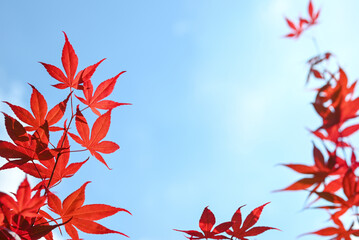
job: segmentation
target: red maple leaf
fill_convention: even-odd
[[[308,5],[308,9],[309,19],[310,19],[308,23],[309,25],[313,25],[317,24],[317,20],[318,20],[320,14],[320,10],[319,9],[316,13],[314,10],[313,4],[311,0],[310,0]]]
[[[123,233],[109,229],[94,221],[116,214],[118,212],[123,211],[132,214],[125,209],[121,208],[113,207],[108,205],[102,204],[97,204],[83,205],[85,200],[85,188],[89,182],[86,182],[77,190],[71,194],[61,203],[61,200],[54,194],[50,192],[48,194],[48,205],[51,211],[52,211],[60,216],[65,226],[66,232],[70,235],[73,240],[79,240],[78,232],[76,228],[83,232],[93,234],[101,234],[116,233],[128,237],[128,236]]]
[[[300,19],[298,25],[294,24],[295,23],[287,18],[285,18],[286,21],[288,26],[289,26],[292,32],[286,35],[285,36],[285,37],[290,38],[299,38],[299,37],[305,29],[305,25],[306,23],[307,25],[308,21],[304,19]]]
[[[319,128],[311,132],[322,140],[327,140],[333,142],[339,147],[352,147],[344,138],[348,137],[357,131],[359,128],[358,124],[351,125],[345,124],[348,120],[356,118],[359,110],[359,98],[354,98],[353,95],[357,81],[352,84],[348,84],[347,76],[343,69],[339,68],[338,76],[331,74],[331,77],[325,85],[317,90],[317,95],[313,106],[322,119],[323,123]]]
[[[38,160],[42,161],[51,159],[56,153],[56,149],[48,149],[48,143],[49,139],[47,122],[42,126],[35,131],[32,135],[28,134],[23,126],[15,119],[5,114],[5,123],[8,134],[13,141],[16,145],[6,141],[0,141],[0,156],[6,159],[10,162],[3,165],[0,169],[1,170],[20,166],[31,160]],[[12,161],[8,160],[12,159]]]
[[[330,217],[333,219],[339,218],[342,215],[349,209],[354,206],[359,206],[359,184],[358,179],[351,168],[349,168],[344,176],[342,180],[342,187],[345,197],[346,195],[347,200],[346,200],[339,196],[331,192],[315,192],[319,197],[333,204],[329,206],[321,206],[316,208],[331,209],[339,209]]]
[[[315,165],[311,166],[300,164],[282,164],[285,166],[299,173],[304,174],[308,174],[312,176],[307,176],[301,179],[287,187],[278,191],[291,191],[304,190],[314,185],[314,189],[317,189],[325,180],[329,175],[338,175],[342,177],[345,173],[348,167],[345,161],[336,155],[336,152],[330,153],[332,152],[327,151],[329,156],[328,161],[325,161],[324,157],[320,150],[313,144],[313,155]],[[332,189],[332,191],[337,190],[339,189]]]
[[[69,41],[65,32],[64,31],[65,39],[65,43],[63,49],[61,58],[63,67],[65,71],[66,75],[58,68],[56,66],[40,62],[45,68],[50,75],[51,76],[61,82],[52,86],[61,89],[72,88],[77,89],[83,89],[83,86],[82,86],[84,79],[90,79],[94,73],[97,67],[104,59],[93,65],[82,70],[76,74],[77,69],[78,65],[78,58],[72,46]]]
[[[190,236],[189,239],[228,239],[228,237],[221,235],[217,235],[224,232],[229,229],[232,225],[234,223],[230,222],[225,222],[216,226],[212,231],[212,229],[215,224],[215,217],[213,213],[206,207],[203,212],[199,221],[199,226],[203,233],[193,230],[181,230],[173,229],[176,231],[184,232]]]
[[[276,230],[280,230],[275,228],[263,226],[256,227],[252,227],[258,220],[261,214],[263,209],[269,202],[257,208],[256,208],[247,216],[242,225],[242,218],[241,209],[243,206],[239,207],[235,213],[234,214],[231,221],[233,222],[232,229],[234,230],[227,230],[226,232],[230,235],[241,240],[247,240],[247,237],[254,236],[256,236],[268,230],[274,229]]]
[[[111,110],[102,115],[96,119],[91,130],[91,137],[90,134],[89,127],[87,122],[85,118],[77,106],[76,119],[76,128],[80,136],[80,137],[74,134],[70,133],[69,134],[73,140],[74,140],[90,151],[90,153],[109,168],[107,164],[103,158],[99,153],[99,152],[107,154],[112,153],[119,149],[119,147],[116,143],[109,141],[101,141],[107,134],[110,126],[111,120]]]
[[[102,114],[96,109],[110,110],[118,106],[125,105],[132,105],[128,103],[120,103],[110,100],[102,100],[111,94],[120,75],[121,75],[126,71],[123,71],[114,77],[107,80],[101,83],[100,84],[97,88],[95,92],[93,94],[93,87],[92,83],[90,79],[84,80],[83,88],[83,92],[85,97],[85,99],[77,96],[75,95],[80,101],[90,107],[93,112],[99,116]]]
[[[66,99],[55,106],[47,113],[48,108],[47,103],[44,97],[34,86],[30,85],[33,91],[31,97],[30,101],[30,105],[33,115],[27,110],[19,106],[14,105],[8,102],[6,102],[10,107],[16,116],[23,122],[29,125],[29,127],[25,127],[26,130],[29,131],[37,130],[41,126],[45,124],[46,120],[50,131],[54,131],[61,130],[61,128],[52,126],[53,125],[60,121],[60,120],[64,115],[66,109],[68,98],[69,100],[70,94]]]
[[[32,191],[26,177],[20,185],[15,195],[16,201],[10,196],[0,191],[0,203],[4,205],[9,209],[15,214],[18,214],[24,216],[31,217],[35,217],[38,215],[38,211],[44,204],[46,200],[46,196],[40,196],[40,191],[37,191],[35,195],[31,198],[31,193]]]
[[[317,231],[304,234],[300,235],[302,236],[312,234],[312,235],[327,236],[334,236],[334,237],[330,239],[340,240],[349,240],[353,239],[349,236],[353,235],[358,237],[359,235],[359,230],[351,229],[353,228],[353,224],[349,229],[345,229],[345,228],[342,222],[337,218],[338,219],[334,219],[334,223],[338,226],[336,227],[329,227],[321,229]]]
[[[13,237],[8,238],[14,234],[25,240],[34,240],[43,237],[49,240],[52,239],[51,231],[62,224],[50,225],[43,216],[43,213],[46,217],[48,214],[39,209],[45,205],[46,196],[40,196],[40,191],[38,191],[31,197],[32,190],[26,177],[20,185],[14,198],[4,193],[0,192],[0,239],[10,239],[8,240],[18,239]]]

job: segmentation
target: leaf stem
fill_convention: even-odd
[[[57,166],[58,160],[62,153],[60,152],[59,154],[58,152],[55,162],[50,178],[48,182],[47,189],[48,189],[50,185],[53,178],[54,173]],[[71,118],[68,124],[68,125],[64,131],[65,131],[64,135],[67,135],[68,133],[68,131],[73,120],[75,116],[76,115],[72,114]],[[62,148],[65,141],[65,138],[64,138],[61,144],[61,147],[59,148]]]
[[[72,91],[72,87],[70,87],[70,95],[71,93],[70,97],[71,107],[71,112],[73,116],[73,104]]]
[[[41,174],[35,163],[33,159],[31,159],[31,163],[32,162],[34,166],[42,181],[44,180],[44,179]]]
[[[70,152],[68,153],[73,152],[80,152],[87,151],[87,149],[82,149],[78,150],[73,150],[66,152],[63,153],[67,153]]]
[[[317,52],[318,52],[318,55],[322,54],[321,53],[317,40],[313,35],[312,40],[313,42]]]

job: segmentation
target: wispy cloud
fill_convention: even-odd
[[[15,80],[10,77],[0,68],[0,78],[5,83],[9,84],[0,89],[0,101],[8,101],[14,104],[18,105],[22,105],[23,100],[22,97],[24,93],[23,87]],[[0,171],[0,191],[9,193],[10,192],[16,192],[19,185],[23,180],[25,176],[23,172],[17,169],[10,169],[8,170]],[[4,120],[1,115],[0,126],[1,124],[0,130],[1,140],[5,140],[9,141],[6,131],[4,127]],[[0,102],[0,111],[6,112],[10,115],[13,115],[6,107],[4,103]],[[0,164],[1,166],[7,162],[5,159],[0,158]]]

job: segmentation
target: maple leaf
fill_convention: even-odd
[[[310,0],[308,6],[308,11],[309,17],[310,19],[308,23],[309,25],[313,25],[317,24],[317,20],[318,20],[320,14],[320,10],[319,9],[316,13],[314,10],[313,4],[311,0]]]
[[[48,64],[40,62],[45,68],[50,75],[51,76],[60,82],[60,83],[53,85],[55,87],[59,89],[74,88],[74,89],[83,90],[83,83],[84,79],[90,79],[96,70],[97,66],[105,59],[103,59],[97,63],[82,70],[76,74],[77,69],[78,65],[78,58],[72,46],[69,41],[67,36],[65,32],[63,32],[65,37],[65,43],[63,48],[61,60],[62,60],[62,64],[66,74],[66,77],[62,70],[53,65]]]
[[[356,236],[359,236],[359,230],[351,229],[353,228],[353,224],[349,229],[345,229],[344,225],[343,224],[340,220],[339,218],[335,219],[334,218],[334,223],[338,226],[336,227],[329,227],[321,229],[317,231],[304,234],[303,234],[300,236],[309,235],[330,236],[336,236],[330,239],[341,240],[349,240],[353,239],[349,236],[353,235]]]
[[[125,105],[132,105],[128,103],[121,103],[115,102],[111,100],[102,100],[111,94],[120,75],[121,75],[126,71],[123,71],[117,75],[116,76],[105,81],[101,83],[100,84],[97,88],[95,92],[93,94],[93,87],[92,83],[90,79],[84,80],[83,88],[83,92],[85,97],[85,99],[77,96],[75,95],[80,101],[89,107],[90,107],[93,112],[99,116],[102,114],[96,109],[110,110],[118,106]]]
[[[80,136],[80,137],[74,134],[70,133],[69,134],[73,140],[80,144],[84,147],[89,150],[92,155],[97,159],[104,164],[110,169],[107,164],[103,158],[98,152],[105,153],[105,154],[112,153],[119,149],[119,147],[116,143],[109,141],[101,141],[107,134],[110,126],[111,116],[111,110],[110,110],[96,119],[91,130],[91,137],[90,134],[89,127],[87,122],[85,118],[79,109],[79,106],[77,106],[76,119],[75,118],[76,124],[76,128]]]
[[[9,240],[15,240],[19,239],[24,240],[33,240],[40,239],[43,237],[47,240],[53,240],[52,233],[51,231],[58,227],[62,225],[63,224],[49,225],[49,224],[46,220],[46,219],[41,216],[37,216],[36,218],[22,218],[24,217],[18,215],[14,215],[12,220],[12,224],[8,226],[10,231],[12,234],[11,235],[15,234],[16,238],[9,238]]]
[[[323,123],[319,128],[311,132],[322,140],[328,140],[334,143],[339,147],[351,147],[351,145],[343,138],[348,137],[357,131],[359,128],[357,124],[350,126],[344,125],[348,120],[358,117],[357,113],[359,110],[359,98],[354,98],[353,93],[356,85],[356,81],[349,86],[346,74],[342,68],[339,68],[338,77],[333,74],[331,75],[331,79],[322,87],[318,91],[315,101],[313,105],[316,111],[322,119]]]
[[[4,205],[14,213],[24,216],[30,217],[34,217],[38,216],[38,211],[44,204],[46,200],[46,196],[40,196],[40,192],[38,190],[32,198],[31,196],[31,189],[27,178],[25,178],[19,187],[15,195],[16,201],[10,196],[5,193],[0,192],[0,203]]]
[[[30,217],[26,213],[24,217],[24,212],[17,213],[17,211],[11,208],[14,204],[10,202],[6,204],[10,200],[5,198],[5,205],[0,202],[0,213],[2,210],[3,217],[2,224],[0,224],[0,239],[16,240],[20,239],[25,240],[32,240],[39,239],[43,237],[47,240],[53,240],[51,231],[56,228],[63,224],[50,225],[43,216],[49,216],[46,212],[36,209],[43,206],[43,204],[38,205],[40,206],[35,206],[32,215],[36,212],[37,213],[34,217]],[[31,206],[33,206],[32,200],[36,197],[36,193],[34,197],[30,202],[25,203],[29,209]],[[57,220],[52,219],[53,222]],[[25,191],[29,191],[26,188]],[[45,200],[47,198],[44,196]],[[43,202],[43,199],[40,201]]]
[[[253,227],[257,222],[260,217],[261,214],[263,209],[269,202],[268,202],[256,208],[247,216],[242,225],[242,218],[241,209],[243,206],[239,207],[235,213],[234,214],[231,221],[233,222],[232,229],[234,230],[226,230],[227,234],[239,239],[244,240],[251,236],[256,236],[268,230],[273,230],[271,229],[280,230],[275,228],[263,226],[255,227]]]
[[[128,237],[128,236],[123,233],[109,229],[94,221],[116,214],[118,212],[123,211],[132,214],[125,209],[121,208],[113,207],[108,205],[102,204],[95,204],[83,205],[85,200],[85,188],[89,182],[86,182],[77,190],[72,193],[61,203],[61,200],[54,194],[48,191],[48,205],[51,211],[59,215],[64,223],[66,232],[70,235],[73,240],[78,240],[79,238],[78,232],[76,228],[83,232],[93,234],[101,234],[116,233]]]
[[[289,26],[292,31],[292,32],[288,33],[290,34],[285,35],[285,37],[290,38],[299,38],[303,31],[304,31],[304,27],[307,22],[308,21],[304,19],[300,19],[298,25],[294,24],[295,23],[287,18],[285,18],[286,21],[288,26]]]
[[[320,186],[329,175],[340,175],[340,176],[344,175],[347,168],[346,161],[336,156],[336,152],[332,153],[327,150],[329,157],[327,163],[325,160],[323,155],[319,149],[313,144],[313,155],[315,164],[313,166],[309,166],[301,164],[282,164],[285,166],[299,173],[304,174],[309,174],[313,176],[306,177],[301,179],[287,187],[277,191],[291,191],[304,190],[314,185],[316,190]]]
[[[9,168],[17,167],[31,160],[48,160],[52,158],[56,153],[56,149],[48,149],[48,127],[46,123],[35,131],[32,135],[28,134],[23,126],[15,119],[9,116],[4,113],[5,119],[5,123],[8,134],[13,141],[16,145],[6,141],[0,141],[0,156],[6,159],[10,162],[3,165],[0,169],[1,170]],[[8,159],[14,159],[12,162]]]
[[[66,99],[55,106],[48,112],[47,111],[48,108],[47,103],[44,97],[35,87],[30,84],[33,90],[31,95],[30,104],[33,115],[27,110],[19,106],[14,105],[8,102],[6,102],[10,107],[16,116],[23,122],[31,126],[24,128],[29,131],[37,130],[40,126],[44,125],[46,120],[50,131],[56,131],[61,130],[61,128],[52,126],[55,124],[63,117],[66,110],[67,103],[70,96],[69,94]]]
[[[319,197],[325,200],[334,204],[330,206],[322,206],[317,208],[330,209],[339,209],[332,216],[331,218],[334,219],[338,218],[346,212],[350,208],[353,206],[359,206],[359,185],[358,180],[356,176],[351,168],[349,168],[344,176],[342,180],[342,187],[345,197],[346,195],[347,200],[345,200],[341,197],[330,192],[315,192]]]
[[[64,89],[68,87],[78,89],[80,88],[80,83],[77,78],[74,79],[78,65],[78,58],[72,46],[69,41],[67,36],[65,32],[63,32],[65,37],[65,43],[62,52],[62,56],[61,58],[63,67],[65,71],[66,75],[58,68],[52,65],[40,62],[46,69],[50,75],[51,76],[62,83],[54,85],[55,87],[60,89]]]
[[[193,230],[181,230],[173,229],[176,231],[183,232],[191,236],[189,239],[228,239],[228,237],[221,235],[217,235],[224,232],[229,229],[232,225],[234,223],[230,222],[225,222],[218,225],[212,230],[212,229],[215,224],[215,217],[213,213],[206,207],[203,212],[200,219],[199,224],[199,226],[203,233]]]

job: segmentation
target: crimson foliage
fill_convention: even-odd
[[[356,155],[355,148],[350,141],[350,137],[359,130],[359,124],[354,121],[358,117],[359,105],[359,97],[355,97],[355,89],[357,81],[350,83],[345,72],[342,67],[338,66],[333,70],[328,63],[333,60],[334,55],[328,52],[327,53],[319,54],[308,60],[309,70],[306,83],[316,80],[320,85],[314,89],[316,93],[315,99],[312,104],[315,111],[321,119],[322,124],[311,132],[322,147],[316,146],[313,142],[313,153],[314,165],[294,164],[282,164],[285,166],[302,175],[301,179],[279,191],[293,191],[304,190],[310,193],[308,197],[315,196],[314,200],[308,204],[308,207],[320,200],[324,200],[325,205],[321,206],[317,206],[314,208],[324,209],[330,215],[330,219],[334,225],[306,234],[312,234],[322,236],[331,236],[330,239],[343,240],[350,240],[352,236],[359,236],[359,229],[354,228],[355,220],[349,227],[345,227],[343,223],[343,215],[350,211],[352,215],[357,215],[357,209],[359,205],[359,181],[356,171],[359,165]],[[298,38],[305,30],[317,23],[320,11],[315,12],[312,2],[310,0],[308,8],[309,19],[301,19],[298,26],[294,24],[290,20],[286,19],[287,23],[292,31],[286,37]]]
[[[119,149],[118,145],[111,141],[104,141],[111,125],[111,111],[121,105],[125,105],[128,103],[120,103],[110,100],[102,100],[111,94],[118,78],[123,72],[99,84],[94,93],[91,78],[98,66],[103,60],[78,72],[78,58],[65,33],[65,42],[61,58],[64,72],[57,67],[46,63],[41,63],[50,75],[59,82],[54,87],[66,92],[63,100],[48,111],[47,100],[34,86],[30,85],[32,92],[30,100],[31,112],[23,107],[6,102],[18,119],[12,117],[4,113],[5,123],[7,132],[12,142],[0,141],[0,156],[6,159],[7,163],[1,166],[0,170],[17,168],[41,181],[32,189],[26,177],[13,197],[5,193],[0,192],[0,239],[24,239],[33,240],[43,237],[48,240],[53,239],[52,230],[63,226],[72,240],[79,240],[79,231],[92,234],[103,234],[114,233],[126,236],[124,233],[106,228],[95,221],[111,216],[119,212],[131,213],[125,209],[102,204],[92,204],[84,205],[85,197],[85,189],[89,182],[84,183],[81,187],[62,200],[55,193],[54,188],[65,178],[71,178],[87,162],[89,158],[79,162],[70,162],[70,156],[80,151],[89,151],[91,155],[108,167],[102,155],[112,153]],[[90,132],[88,123],[84,115],[85,109],[91,109],[97,118],[93,125]],[[80,150],[75,150],[70,146],[68,136],[84,148]],[[56,139],[51,133],[55,131],[60,132],[60,138]],[[75,99],[74,95],[80,100],[74,112]],[[76,126],[76,131],[72,126],[74,122]],[[102,115],[99,109],[105,111]],[[61,120],[63,125],[57,125]],[[82,93],[84,97],[79,97]]]

